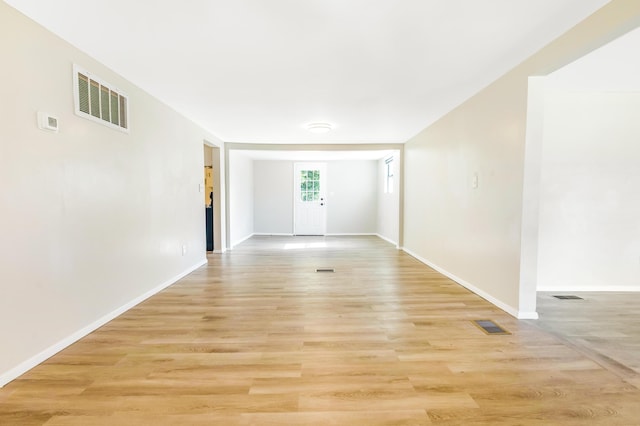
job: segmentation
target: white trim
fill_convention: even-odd
[[[238,241],[233,243],[230,247],[229,250],[231,250],[236,246],[240,244],[249,239],[255,235],[256,234],[252,233],[244,237]]]
[[[294,236],[294,234],[292,233],[261,233],[257,232],[252,235],[257,236]]]
[[[459,284],[501,309],[518,319],[538,319],[538,315],[537,312],[520,312],[515,308],[506,304],[470,283],[462,279],[440,267],[416,254],[410,250],[403,247],[402,250],[411,256]]]
[[[397,242],[390,239],[378,233],[377,233],[373,235],[375,235],[380,238],[392,244],[393,245],[395,245],[397,249],[401,249],[400,248]]]
[[[207,260],[203,259],[198,263],[190,267],[186,270],[164,282],[158,286],[135,298],[124,305],[107,314],[56,343],[0,375],[0,388],[28,371],[87,335],[145,300],[161,291],[202,266],[207,265]]]
[[[537,292],[640,292],[640,286],[607,286],[600,285],[596,286],[579,286],[575,287],[565,286],[560,286],[546,287],[542,286],[537,288]]]
[[[518,315],[515,317],[518,319],[523,319],[521,320],[528,319],[535,320],[539,319],[539,316],[537,312],[532,312],[518,311]]]

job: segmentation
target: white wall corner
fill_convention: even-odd
[[[516,308],[509,305],[501,301],[470,283],[449,272],[435,264],[405,248],[402,248],[402,250],[416,259],[450,279],[461,285],[500,309],[506,312],[516,318],[521,319],[525,319],[525,316],[532,315],[531,313],[521,312]]]
[[[206,258],[188,268],[184,271],[134,299],[75,332],[51,346],[7,371],[0,374],[0,388],[12,381],[66,348],[110,321],[116,318],[135,306],[168,287],[202,266],[207,264]]]
[[[395,246],[396,246],[397,249],[401,249],[400,248],[397,242],[390,239],[378,233],[374,234],[381,239]]]
[[[518,311],[518,312],[515,318],[524,320],[525,319],[530,319],[535,320],[539,319],[539,317],[538,313],[534,311],[535,312]]]
[[[525,149],[522,204],[520,251],[520,260],[518,318],[529,319],[534,316],[537,318],[536,307],[538,268],[539,211],[543,140],[544,114],[545,78],[536,76],[528,78],[528,88]]]
[[[233,250],[236,246],[244,242],[249,239],[255,235],[257,235],[254,233],[252,233],[248,235],[233,243],[229,249],[229,250]]]

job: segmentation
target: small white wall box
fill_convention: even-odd
[[[54,132],[58,132],[59,127],[59,123],[58,118],[48,113],[44,112],[38,112],[38,127],[43,130],[53,131]]]

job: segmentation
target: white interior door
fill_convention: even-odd
[[[294,233],[297,235],[324,235],[326,231],[326,163],[295,163],[294,168]]]

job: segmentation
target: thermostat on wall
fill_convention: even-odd
[[[43,112],[38,112],[38,127],[43,130],[47,130],[55,132],[58,132],[59,124],[58,118],[51,115],[51,114]]]

